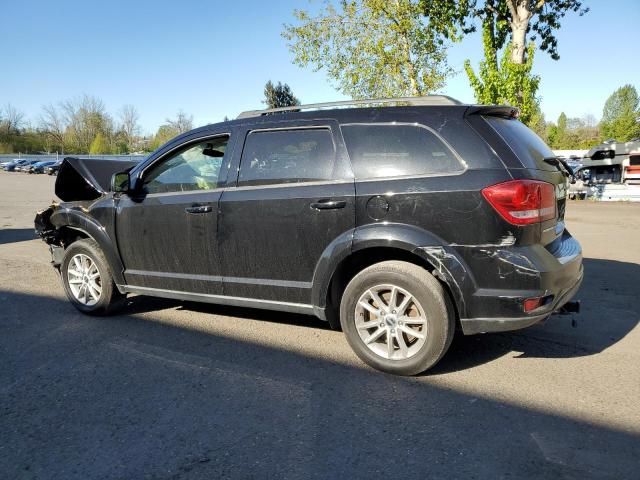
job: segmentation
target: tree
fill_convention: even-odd
[[[548,144],[555,149],[588,149],[599,143],[599,139],[600,135],[596,120],[592,115],[587,115],[581,118],[568,118],[563,111],[560,115],[556,124],[551,123],[547,124]]]
[[[20,111],[8,103],[0,113],[0,123],[3,133],[8,136],[15,134],[19,134],[21,129],[23,126],[25,117],[23,112]]]
[[[556,30],[560,28],[560,21],[569,11],[584,15],[589,8],[582,8],[582,0],[421,0],[421,8],[428,21],[428,28],[445,38],[457,39],[475,30],[477,20],[482,24],[485,56],[477,75],[472,71],[469,60],[465,61],[465,69],[477,99],[497,99],[520,108],[521,119],[530,125],[536,122],[536,111],[540,109],[536,94],[540,80],[538,76],[532,74],[533,58],[538,40],[541,50],[549,53],[553,59],[558,60]],[[504,50],[500,65],[497,60],[498,51]],[[508,82],[503,86],[499,85],[503,82]]]
[[[285,82],[284,86],[281,82],[274,86],[270,79],[266,84],[264,90],[265,99],[263,102],[270,108],[276,108],[300,105],[300,101],[294,96],[289,86]]]
[[[537,103],[535,108],[532,113],[528,125],[535,133],[547,143],[548,143],[548,136],[547,123],[544,114]]]
[[[128,152],[135,150],[135,146],[136,137],[140,134],[139,115],[137,109],[132,105],[124,105],[119,113],[120,123],[120,131],[122,135],[124,143]]]
[[[558,119],[556,131],[555,142],[555,147],[559,149],[565,149],[567,142],[567,115],[562,111]]]
[[[166,119],[167,124],[172,127],[177,131],[177,134],[181,134],[193,129],[193,116],[187,116],[187,114],[181,110],[177,114],[176,119]]]
[[[523,64],[527,62],[528,44],[538,42],[540,50],[548,52],[552,59],[556,60],[560,58],[557,47],[556,31],[560,28],[560,20],[571,12],[577,13],[581,16],[588,12],[589,8],[582,8],[583,0],[421,0],[422,12],[429,18],[428,27],[441,34],[446,38],[459,36],[475,31],[476,27],[474,22],[478,19],[482,25],[488,20],[492,20],[496,26],[495,46],[498,51],[511,42],[510,60],[515,64]]]
[[[527,61],[522,64],[513,63],[511,59],[511,44],[507,45],[503,52],[502,60],[498,62],[499,46],[499,39],[497,39],[497,28],[493,19],[484,20],[483,32],[484,60],[481,60],[477,75],[473,70],[469,60],[466,60],[464,66],[477,101],[482,104],[508,104],[518,107],[520,112],[520,119],[527,124],[535,124],[540,114],[539,102],[536,96],[540,80],[539,76],[532,74],[535,46],[530,44],[528,50]]]
[[[109,150],[108,144],[105,139],[102,133],[98,132],[95,137],[90,146],[89,153],[93,155],[97,154],[101,154],[110,153]]]
[[[69,143],[69,149],[73,149],[77,153],[85,153],[90,150],[91,144],[99,133],[101,133],[105,141],[110,143],[113,133],[113,120],[107,112],[104,103],[99,98],[87,95],[66,101],[61,103],[63,118],[67,126],[65,132],[65,143]]]
[[[53,147],[64,153],[64,133],[66,129],[66,125],[62,115],[56,107],[52,104],[42,107],[42,113],[39,121],[40,127],[46,139],[47,149],[50,151]]]
[[[428,29],[418,0],[341,0],[337,7],[327,1],[319,14],[313,16],[304,10],[295,10],[294,15],[298,21],[297,25],[286,24],[282,35],[287,41],[296,64],[303,67],[313,65],[315,71],[326,70],[327,75],[336,82],[339,90],[353,98],[370,98],[425,95],[444,86],[446,76],[452,72],[446,61],[446,47],[439,34],[432,29]]]
[[[619,141],[626,141],[640,137],[640,118],[639,99],[638,94],[634,86],[628,84],[619,88],[609,97],[605,103],[601,123],[601,131],[605,139],[613,138]]]
[[[167,142],[176,136],[180,134],[176,127],[169,125],[165,124],[160,126],[157,131],[150,143],[150,149],[154,150]]]

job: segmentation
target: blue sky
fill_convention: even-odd
[[[291,21],[293,8],[317,8],[319,1],[193,1],[171,2],[139,0],[112,0],[101,2],[71,0],[49,1],[5,1],[1,8],[3,23],[0,33],[4,69],[0,75],[0,106],[10,102],[35,121],[43,104],[56,102],[86,93],[100,97],[113,115],[125,104],[134,104],[140,112],[140,120],[145,132],[151,132],[180,109],[194,116],[195,125],[221,121],[225,115],[233,117],[243,110],[261,108],[263,86],[268,79],[285,81],[304,103],[343,99],[324,74],[293,65],[285,41],[280,35],[283,23]],[[630,83],[640,89],[640,66],[637,31],[640,20],[640,0],[586,0],[592,11],[582,17],[573,14],[564,19],[558,36],[561,59],[553,62],[544,52],[538,52],[534,68],[542,77],[540,92],[543,110],[547,118],[555,121],[562,110],[570,117],[591,114],[599,119],[606,97],[620,86]],[[480,37],[475,33],[449,49],[449,64],[459,71],[441,92],[471,103],[474,99],[462,63],[468,57],[475,66],[482,56]]]

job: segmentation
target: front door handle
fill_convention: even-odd
[[[346,205],[346,201],[342,200],[323,199],[315,202],[311,203],[311,208],[319,210],[338,209],[344,208]]]
[[[201,214],[208,213],[212,212],[212,207],[210,206],[200,205],[201,206],[196,206],[186,207],[184,211],[190,214]]]

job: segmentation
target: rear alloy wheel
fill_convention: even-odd
[[[98,315],[108,313],[118,302],[123,296],[117,290],[105,258],[97,243],[92,239],[82,239],[73,243],[66,248],[60,270],[64,288],[68,298],[76,308],[84,313]]]
[[[342,297],[340,312],[341,326],[351,347],[361,360],[379,370],[402,375],[413,375],[424,371],[436,364],[450,346],[455,330],[455,316],[449,299],[441,284],[426,270],[414,264],[398,261],[386,261],[368,267],[356,275],[347,286]]]
[[[356,305],[355,312],[355,326],[361,339],[370,350],[381,357],[392,360],[403,360],[411,357],[418,353],[425,343],[427,334],[427,324],[426,315],[423,308],[413,295],[406,290],[396,285],[387,284],[373,287],[369,289],[361,296]]]

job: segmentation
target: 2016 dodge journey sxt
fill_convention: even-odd
[[[137,165],[69,158],[61,165],[55,189],[62,202],[36,215],[36,229],[49,246],[68,298],[83,313],[104,314],[129,293],[311,314],[343,330],[356,355],[374,368],[398,374],[416,374],[433,366],[446,352],[456,331],[466,334],[520,329],[543,320],[570,300],[581,283],[583,272],[580,244],[567,231],[563,220],[570,172],[537,135],[520,122],[512,107],[464,105],[446,96],[341,102],[242,113],[238,119],[195,129],[170,141]]]

